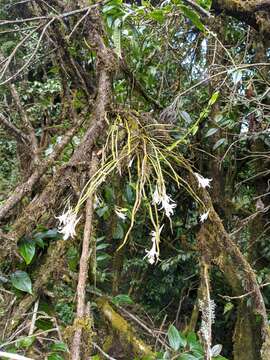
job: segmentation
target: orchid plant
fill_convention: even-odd
[[[110,174],[114,172],[121,174],[126,173],[131,178],[136,177],[135,200],[130,214],[128,209],[115,206],[115,212],[118,218],[125,222],[130,217],[130,224],[120,248],[125,245],[135,222],[135,217],[143,201],[147,204],[150,219],[154,229],[150,232],[152,245],[150,250],[146,250],[146,258],[150,264],[156,264],[159,259],[159,248],[161,232],[164,226],[159,223],[163,216],[168,218],[172,227],[171,218],[174,214],[177,204],[167,191],[166,184],[166,177],[170,177],[178,187],[184,187],[197,203],[205,210],[200,216],[201,223],[207,220],[210,210],[206,209],[201,200],[183,177],[179,173],[182,168],[194,174],[198,182],[198,186],[204,188],[210,187],[211,179],[205,178],[199,173],[193,173],[192,168],[185,158],[176,154],[173,150],[169,151],[166,145],[170,138],[167,134],[165,125],[157,124],[149,126],[142,124],[138,115],[133,113],[122,117],[118,115],[110,128],[106,143],[102,152],[102,159],[100,168],[89,180],[85,186],[75,208],[68,207],[57,219],[59,220],[59,230],[65,240],[76,235],[76,226],[80,219],[78,215],[81,208],[89,196],[96,193],[99,188]],[[124,137],[126,140],[124,144],[120,146]]]

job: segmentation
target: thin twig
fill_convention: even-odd
[[[29,64],[33,58],[36,54],[40,46],[42,40],[48,27],[54,22],[55,18],[53,18],[47,23],[43,29],[39,38],[37,42],[37,44],[33,52],[29,58],[19,70],[14,74],[1,83],[0,84],[1,85],[3,85],[7,83],[11,80],[17,77]],[[5,65],[5,69],[7,68],[7,64],[9,64],[11,60],[6,62],[8,63]],[[4,71],[1,75],[1,79],[3,77],[4,73]]]
[[[226,299],[226,300],[241,299],[248,296],[248,295],[252,294],[255,290],[251,290],[253,291],[250,291],[244,294],[237,296],[233,296],[223,295],[219,294],[220,297]],[[270,282],[266,282],[268,283],[265,283],[259,286],[261,288],[265,287],[266,286],[270,285]]]
[[[31,358],[20,355],[16,355],[18,354],[4,352],[0,351],[0,356],[6,358],[16,360],[34,360]]]
[[[35,329],[35,325],[36,321],[38,308],[39,304],[39,299],[37,299],[37,301],[35,303],[33,312],[32,319],[29,331],[29,336],[33,335]]]
[[[188,4],[196,10],[203,16],[205,16],[209,18],[213,18],[213,15],[212,15],[206,10],[199,5],[199,4],[192,0],[184,0],[184,2]]]
[[[72,16],[79,13],[86,12],[91,8],[93,8],[99,6],[99,4],[95,4],[90,7],[82,8],[84,9],[79,9],[65,13],[57,15],[57,16],[48,15],[46,16],[42,16],[30,18],[21,19],[11,20],[2,20],[4,21],[0,22],[0,26],[11,24],[16,24],[20,23],[36,21],[45,20],[51,19],[54,20],[58,18],[63,18],[67,17]]]
[[[109,360],[118,360],[110,356],[106,353],[94,342],[92,343],[93,345],[105,358]]]

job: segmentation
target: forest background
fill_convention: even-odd
[[[0,320],[0,359],[68,359],[163,359],[196,360],[203,359],[270,360],[269,300],[270,269],[269,220],[270,198],[270,0],[210,0],[120,1],[0,0]]]

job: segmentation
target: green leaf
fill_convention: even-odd
[[[222,349],[222,345],[221,344],[218,344],[214,345],[211,349],[211,355],[212,357],[216,357],[219,356],[220,352],[221,354]]]
[[[68,350],[67,345],[65,343],[61,342],[57,342],[55,343],[50,346],[50,350],[52,351],[59,352],[67,352]]]
[[[108,209],[109,209],[107,205],[104,205],[106,206],[96,209],[96,212],[99,217],[102,217],[107,213]]]
[[[78,263],[79,265],[80,255],[78,249],[74,246],[72,246],[68,249],[67,254],[68,266],[70,270],[75,272],[77,269]]]
[[[48,319],[38,319],[36,322],[36,326],[37,328],[45,331],[51,329],[55,328],[54,327],[54,325],[52,321]]]
[[[111,245],[107,243],[102,243],[96,246],[96,251],[98,251],[106,248]]]
[[[30,264],[35,254],[35,244],[33,241],[29,240],[23,240],[19,245],[19,254],[22,256],[28,266]]]
[[[212,5],[212,0],[197,0],[198,4],[204,8],[208,10],[210,10]]]
[[[127,304],[133,304],[133,300],[129,297],[129,295],[124,294],[120,294],[112,298],[112,302],[116,305],[119,305],[124,303]]]
[[[51,229],[36,233],[33,238],[37,244],[41,247],[44,247],[44,243],[43,240],[46,239],[51,239],[56,240],[61,238],[61,234],[59,233],[57,228],[52,228],[54,229]]]
[[[192,123],[192,120],[189,114],[185,111],[180,111],[180,116],[185,120],[186,124],[188,124]]]
[[[15,288],[28,293],[31,294],[32,294],[32,284],[31,280],[29,276],[26,272],[18,270],[19,271],[17,271],[11,275],[11,282],[12,284]]]
[[[210,128],[205,135],[205,137],[207,137],[211,136],[216,133],[219,129],[217,128]]]
[[[162,10],[158,9],[156,9],[149,13],[149,17],[154,20],[160,23],[164,22],[164,12]]]
[[[186,6],[185,5],[181,5],[180,7],[184,15],[189,18],[194,25],[201,31],[204,32],[205,30],[205,28],[203,24],[200,19],[200,16],[193,10],[192,10]]]
[[[93,355],[95,356],[91,356],[90,359],[91,360],[100,360],[102,359],[98,356],[100,355]]]
[[[123,228],[120,223],[117,223],[117,225],[115,229],[114,230],[112,235],[113,239],[122,239],[124,235],[124,231]]]
[[[109,186],[106,186],[104,190],[104,196],[107,203],[115,203],[115,197],[113,188]]]
[[[196,357],[191,354],[186,353],[184,354],[183,354],[177,359],[182,360],[198,360],[201,358]]]
[[[36,239],[32,239],[35,241],[36,245],[43,249],[44,249],[45,245],[44,241],[42,240],[44,239],[38,238],[34,238]]]
[[[211,97],[208,103],[209,106],[213,105],[217,100],[219,96],[219,92],[217,91],[218,92],[214,92]]]
[[[57,353],[52,353],[48,355],[47,360],[64,360],[64,358],[60,355]]]
[[[172,325],[171,324],[168,330],[168,337],[169,343],[172,349],[176,351],[180,349],[181,346],[185,346],[186,344],[186,340],[181,337],[179,331]]]
[[[27,336],[29,337],[24,337],[17,340],[16,341],[15,345],[17,349],[24,348],[24,349],[28,349],[34,342],[36,338],[34,337],[36,336]]]
[[[134,193],[132,187],[128,184],[127,183],[126,188],[125,195],[126,199],[128,202],[129,203],[133,203],[134,199]]]
[[[230,302],[227,302],[224,307],[223,315],[230,311],[234,308],[234,304]]]
[[[107,260],[112,257],[108,254],[104,254],[106,253],[98,255],[97,254],[96,261],[98,262],[102,261]]]
[[[219,139],[215,144],[214,143],[213,150],[215,150],[222,145],[227,143],[227,140],[224,138]]]
[[[193,331],[192,331],[188,333],[186,337],[187,341],[189,346],[194,344],[198,344],[196,343],[198,342],[196,333]]]

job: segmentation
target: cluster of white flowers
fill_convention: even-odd
[[[194,173],[195,176],[198,182],[198,186],[204,188],[209,187],[209,188],[211,187],[210,183],[212,180],[213,179],[205,178],[201,175],[198,173]],[[209,215],[210,210],[209,210],[204,213],[200,215],[200,222],[202,223],[206,221]]]
[[[173,214],[175,209],[177,205],[173,199],[166,193],[166,189],[165,185],[157,184],[154,192],[152,196],[152,204],[161,205],[160,210],[164,210],[166,216],[170,219]],[[159,242],[159,236],[163,227],[163,226],[157,231],[151,231],[152,248],[150,250],[146,250],[147,255],[143,258],[147,258],[150,264],[153,264],[157,262],[159,255],[157,248],[157,242]],[[199,186],[203,188],[210,187],[210,183],[212,179],[205,178],[201,175],[195,172],[194,174],[198,182]],[[202,223],[207,220],[209,215],[210,209],[204,213],[200,215],[200,222]],[[125,213],[115,210],[118,217],[124,220],[126,217]]]
[[[81,217],[77,218],[77,214],[69,207],[68,210],[61,215],[55,218],[59,220],[59,224],[58,228],[59,232],[63,234],[63,239],[66,240],[70,237],[72,237],[73,238],[76,234],[75,228]]]
[[[195,176],[198,182],[199,187],[206,188],[206,187],[210,187],[210,183],[212,180],[213,179],[205,178],[201,175],[197,173],[194,173]]]
[[[167,217],[170,218],[170,216],[174,214],[174,209],[177,206],[174,200],[166,193],[166,189],[165,186],[161,188],[157,186],[156,187],[153,195],[153,199],[152,203],[155,204],[160,205],[161,203],[161,208],[158,210],[164,210]]]
[[[148,261],[151,265],[152,264],[156,263],[159,259],[159,255],[157,243],[159,242],[162,229],[164,225],[163,225],[157,230],[159,231],[151,231],[152,248],[149,250],[145,250],[147,254],[146,255],[144,258],[145,259],[146,257]]]

